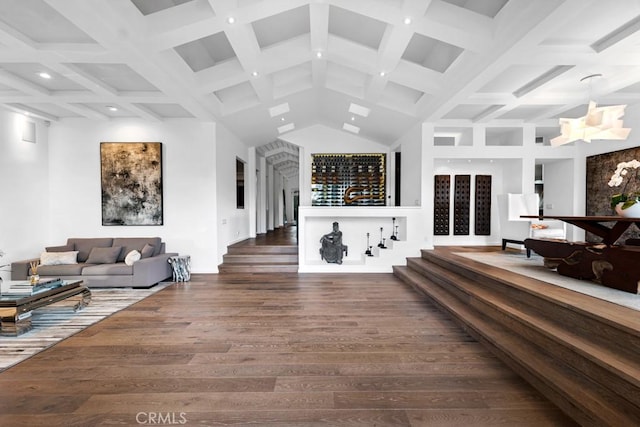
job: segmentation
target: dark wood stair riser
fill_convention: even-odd
[[[298,255],[278,254],[262,254],[258,255],[256,254],[246,255],[225,254],[223,257],[223,264],[244,264],[248,265],[261,264],[268,264],[272,263],[277,264],[287,264],[298,265]]]
[[[576,335],[573,330],[539,318],[533,309],[524,307],[527,312],[520,308],[510,306],[494,294],[484,287],[475,291],[465,289],[465,279],[457,277],[457,286],[449,286],[452,280],[456,280],[452,273],[432,264],[430,280],[441,286],[446,286],[451,294],[462,300],[496,322],[507,327],[542,349],[553,349],[552,353],[565,361],[568,365],[589,373],[589,377],[600,383],[607,383],[608,388],[623,396],[636,406],[640,406],[640,373],[637,369],[626,372],[626,368],[634,363],[637,355],[624,355],[617,352],[613,354],[609,348],[605,347],[598,353],[598,346],[594,346],[583,336]],[[622,364],[608,364],[604,368],[598,355],[607,360],[618,359]],[[415,259],[411,264],[411,268],[415,270]]]
[[[617,353],[635,359],[640,352],[640,338],[635,331],[628,331],[619,325],[604,323],[601,319],[592,317],[591,313],[569,305],[553,303],[542,296],[524,291],[503,280],[481,272],[469,268],[463,264],[456,263],[438,256],[432,251],[422,250],[422,258],[408,259],[408,264],[420,271],[430,271],[429,265],[435,265],[467,278],[475,282],[502,294],[512,304],[524,310],[534,310],[537,315],[569,330],[573,333],[584,335],[599,345],[609,348]]]
[[[473,267],[451,255],[431,250],[424,250],[421,258],[408,258],[406,267],[393,267],[396,276],[431,298],[444,309],[452,314],[470,334],[489,347],[510,366],[581,424],[592,425],[618,423],[640,425],[640,361],[637,356],[640,345],[640,335],[637,330],[605,321],[589,312],[535,292],[536,287],[529,289],[520,283],[503,280],[496,271],[487,272],[490,268]]]

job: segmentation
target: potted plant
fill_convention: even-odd
[[[618,187],[624,183],[621,193],[614,194],[611,198],[611,206],[619,215],[627,217],[640,217],[640,191],[635,190],[631,191],[627,191],[630,181],[637,181],[640,165],[640,161],[634,159],[628,162],[620,162],[617,167],[608,184],[611,187]]]

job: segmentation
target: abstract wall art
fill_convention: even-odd
[[[162,143],[156,142],[131,142],[127,143],[104,142],[100,144],[102,207],[102,226],[120,225],[124,226],[145,225],[163,225],[162,149]]]

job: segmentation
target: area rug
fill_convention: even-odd
[[[543,265],[543,258],[535,253],[528,259],[525,254],[511,251],[502,252],[459,252],[455,254],[517,273],[588,295],[636,310],[640,310],[640,296],[619,290],[608,288],[587,280],[579,280],[560,275],[556,271],[550,270]]]
[[[0,336],[0,372],[5,370],[45,349],[122,310],[163,289],[172,284],[171,282],[163,282],[149,289],[116,288],[102,289],[91,289],[92,296],[90,304],[80,311],[73,311],[73,304],[64,301],[34,310],[32,316],[32,330],[17,337],[10,337]]]

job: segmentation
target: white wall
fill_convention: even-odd
[[[253,193],[248,189],[255,177],[255,165],[251,165],[248,161],[248,148],[243,142],[221,125],[217,125],[217,159],[216,163],[217,177],[217,187],[211,188],[211,193],[215,198],[217,194],[218,238],[217,245],[218,249],[217,266],[222,262],[222,255],[226,253],[228,245],[245,239],[249,237],[249,204],[247,198]],[[238,209],[236,201],[236,159],[242,160],[245,164],[244,172],[245,180],[245,209]]]
[[[44,243],[50,240],[49,229],[49,196],[48,127],[42,121],[4,110],[0,110],[0,248],[6,255],[0,259],[0,265],[9,264],[13,261],[28,258],[42,251]],[[24,122],[32,122],[36,124],[36,143],[22,141],[22,131]],[[10,280],[9,266],[0,268],[0,277],[6,280]]]
[[[74,119],[52,124],[50,129],[51,201],[50,215],[52,228],[49,238],[40,240],[39,245],[64,243],[67,237],[122,236],[159,236],[165,241],[167,251],[191,256],[193,273],[217,272],[216,170],[211,166],[216,164],[215,123],[201,123],[191,120],[179,120],[156,123],[127,119],[98,122],[81,119]],[[143,142],[163,142],[163,194],[164,226],[101,226],[101,199],[99,142]]]
[[[422,144],[422,128],[419,124],[412,129],[397,142],[400,147],[401,157],[401,183],[400,200],[401,206],[419,206],[421,203],[421,191],[422,187],[421,172]]]

